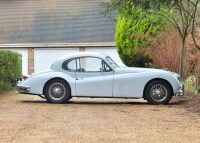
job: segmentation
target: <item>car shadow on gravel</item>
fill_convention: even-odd
[[[68,101],[68,102],[61,105],[66,105],[73,104],[88,105],[123,105],[121,104],[127,105],[125,104],[129,105],[127,104],[138,105],[150,105],[146,102],[137,102],[135,101],[131,102],[121,101],[123,102],[118,101],[114,102],[116,101],[98,101],[94,100],[96,101]],[[49,103],[45,100],[18,100],[17,102],[25,103],[36,104],[55,104],[53,103]]]
[[[132,102],[128,102],[124,101],[125,102],[121,102],[117,101],[119,102],[111,101],[70,101],[66,104],[75,104],[90,105],[119,105],[124,104],[124,105],[128,104],[139,105],[146,105],[149,103],[145,102],[134,102],[136,101]]]
[[[188,103],[188,100],[177,100],[170,102],[169,105],[182,105]]]
[[[39,103],[44,104],[45,103],[49,103],[45,100],[19,100],[16,102],[27,103],[33,103],[31,104]]]
[[[116,101],[98,101],[94,100],[96,101],[67,101],[69,102],[62,104],[58,104],[61,105],[79,105],[77,104],[82,105],[141,105],[145,106],[144,105],[152,106],[156,106],[158,105],[154,105],[147,103],[149,102],[140,102],[134,101],[130,102],[129,100],[129,102],[123,101],[122,102],[118,101],[114,102]],[[56,104],[54,103],[49,103],[45,100],[20,100],[16,102],[18,102],[32,104]],[[166,105],[162,105],[164,106],[177,105],[177,106],[180,105],[184,104],[188,101],[174,101],[176,102],[172,102]]]
[[[112,101],[112,99],[110,100],[92,100],[88,99],[88,100],[83,99],[77,100],[78,99],[74,100],[73,99],[71,100],[66,103],[62,104],[63,105],[75,104],[86,105],[153,105],[151,104],[150,104],[146,101],[124,101],[126,100],[122,101]],[[42,100],[32,100],[28,99],[30,100],[18,100],[17,102],[25,103],[36,104],[55,104],[53,103],[49,103],[45,100],[44,99]],[[185,104],[189,101],[185,100],[171,100],[173,101],[169,101],[171,102],[166,105],[173,105],[177,106]]]

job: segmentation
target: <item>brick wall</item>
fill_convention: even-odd
[[[32,74],[34,71],[34,48],[28,48],[28,74]]]

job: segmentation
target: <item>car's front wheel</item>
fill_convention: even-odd
[[[165,81],[161,80],[156,80],[151,82],[150,82],[145,89],[144,96],[144,97],[149,103],[154,104],[166,104],[171,100],[173,93],[172,89],[170,85],[170,84]]]
[[[48,102],[53,103],[65,103],[71,98],[71,94],[69,85],[64,81],[60,79],[54,79],[56,80],[52,80],[48,82],[45,86],[44,91],[45,98],[46,98]]]

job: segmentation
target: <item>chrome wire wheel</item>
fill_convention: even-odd
[[[150,95],[153,100],[157,102],[161,102],[165,100],[166,99],[168,95],[168,91],[166,87],[164,85],[160,84],[156,84],[152,86],[150,90]]]
[[[49,96],[54,100],[60,100],[65,97],[66,92],[66,88],[65,87],[62,83],[58,82],[51,84],[51,86],[49,88]]]

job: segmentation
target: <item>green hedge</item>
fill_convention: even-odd
[[[142,8],[138,6],[134,6],[134,2],[127,2],[123,9],[122,8],[120,13],[118,13],[117,19],[116,32],[115,36],[116,46],[118,50],[119,55],[123,62],[128,66],[144,67],[150,65],[153,61],[150,59],[148,51],[145,48],[150,46],[152,43],[151,44],[151,39],[148,37],[152,37],[154,38],[159,35],[164,28],[166,24],[166,20],[165,19],[154,14],[149,14],[151,13],[144,12]]]
[[[11,89],[13,80],[21,78],[22,74],[22,55],[16,52],[9,51],[5,50],[0,50],[0,92]]]

